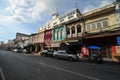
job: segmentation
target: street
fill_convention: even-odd
[[[48,57],[42,57],[38,55],[26,54],[22,54],[16,53],[9,51],[4,51],[0,50],[0,66],[3,72],[5,80],[120,80],[120,65],[114,65],[116,66],[111,65],[101,64],[93,64],[86,62],[79,61],[75,62],[73,62],[65,60],[56,59]]]

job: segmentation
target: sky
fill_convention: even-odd
[[[95,9],[99,8],[108,4],[112,4],[111,3],[116,0],[0,0],[0,41],[6,41],[11,39],[15,39],[16,33],[18,32],[27,34],[36,33],[40,27],[44,26],[46,23],[47,22],[52,19],[52,14],[57,8],[59,15],[60,15],[76,7],[82,12],[80,13],[85,13]]]

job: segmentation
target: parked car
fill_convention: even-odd
[[[53,55],[52,51],[47,50],[43,50],[41,53],[41,56],[47,56],[52,57]]]
[[[18,49],[13,49],[13,52],[18,52]]]
[[[77,60],[78,60],[78,58],[77,54],[74,54],[69,51],[62,50],[58,50],[58,51],[53,52],[53,57],[57,58],[66,59],[70,61]]]
[[[24,49],[21,51],[24,53],[30,53],[28,50]]]

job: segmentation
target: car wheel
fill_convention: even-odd
[[[41,55],[42,56],[44,56],[43,52]]]
[[[73,58],[71,57],[68,58],[69,61],[73,61]]]
[[[55,58],[58,59],[58,56],[56,54]]]

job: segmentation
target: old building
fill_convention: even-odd
[[[79,20],[83,17],[82,16],[79,10],[79,9],[74,8],[74,9],[71,10],[63,14],[56,18],[57,23],[55,23],[57,24],[53,26],[54,28],[53,27],[52,41],[53,39],[51,46],[57,49],[69,49],[70,51],[70,45],[72,45],[68,43],[72,41],[74,42],[76,40],[78,41],[78,37],[82,36],[81,35],[82,27],[80,27],[84,25],[81,25],[81,21]],[[74,38],[74,41],[70,39]],[[76,36],[76,39],[75,38]]]
[[[45,28],[44,27],[40,27],[37,34],[38,35],[37,38],[37,52],[39,52],[43,50],[45,46],[44,41],[44,34]]]
[[[26,39],[30,36],[29,35],[21,33],[16,33],[15,45],[14,48],[16,48],[20,50],[24,48],[25,47],[24,43],[25,39]]]
[[[119,23],[117,19],[116,15],[118,14],[118,10],[117,9],[117,14],[116,13],[116,8],[118,4],[114,3],[111,4],[98,9],[96,9],[92,11],[88,12],[84,14],[83,14],[85,21],[85,26],[83,33],[84,37],[83,42],[84,45],[89,48],[89,46],[94,46],[99,47],[99,51],[97,48],[97,50],[93,49],[89,49],[89,52],[90,54],[95,53],[101,54],[105,59],[112,59],[114,58],[113,55],[118,53],[115,52],[115,48],[118,44],[117,43],[117,37],[119,37],[120,36],[120,32],[119,30],[120,28]]]
[[[79,50],[80,52],[82,45],[82,41],[81,40],[84,27],[84,20],[82,15],[80,11],[78,10],[80,9],[75,9],[73,13],[74,17],[74,19],[66,24],[67,26],[67,30],[66,28],[67,32],[67,38],[63,41],[66,45],[68,50],[74,53],[78,53]]]

